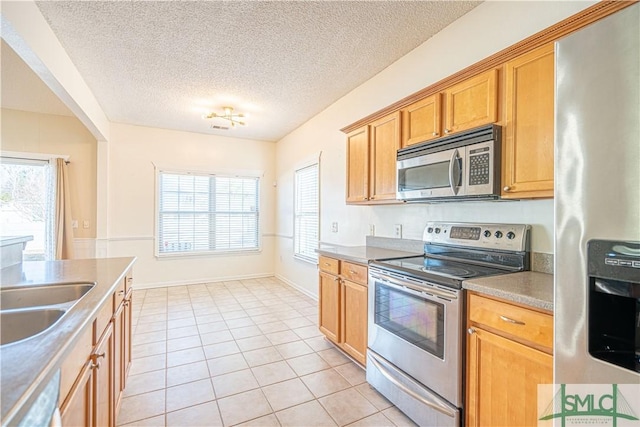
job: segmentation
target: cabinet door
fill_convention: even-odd
[[[549,384],[553,382],[552,373],[553,359],[551,355],[507,339],[476,327],[474,332],[468,336],[467,387],[467,426],[536,426],[538,417],[537,398],[537,384]]]
[[[402,110],[402,148],[414,144],[427,141],[441,136],[441,95],[438,93],[421,100],[407,107]]]
[[[502,197],[508,198],[539,197],[553,197],[554,173],[554,45],[551,43],[506,63],[505,68],[505,133],[503,173],[503,188]]]
[[[124,363],[123,370],[123,379],[122,388],[126,388],[127,378],[132,360],[132,348],[131,344],[132,340],[132,321],[133,299],[133,289],[129,289],[124,302],[125,306],[124,315],[124,321],[123,330],[124,328],[123,343]]]
[[[113,323],[110,322],[98,342],[91,356],[94,368],[93,395],[93,403],[94,425],[102,427],[115,426],[114,392],[113,391],[114,383],[113,379],[114,371],[114,346]]]
[[[373,201],[386,200],[396,200],[396,169],[397,151],[400,147],[400,112],[396,112],[374,122],[370,124],[370,158],[369,199]]]
[[[92,425],[92,394],[93,390],[92,383],[92,376],[93,370],[91,361],[87,361],[80,372],[67,397],[61,406],[61,413],[62,425],[66,427],[83,427]]]
[[[362,203],[367,201],[369,196],[368,180],[369,178],[369,136],[368,125],[352,132],[347,135],[347,175],[346,198],[346,203]]]
[[[113,317],[113,335],[114,353],[113,374],[115,401],[115,414],[118,412],[124,388],[124,369],[125,365],[124,356],[124,343],[125,333],[124,329],[125,323],[125,306],[124,299],[118,307]]]
[[[453,133],[496,122],[497,120],[498,103],[497,70],[491,70],[454,85],[445,91],[446,97],[445,134]]]
[[[366,362],[367,334],[367,287],[344,279],[341,289],[342,309],[342,317],[343,321],[342,326],[343,348],[356,360],[365,366]]]
[[[340,286],[339,277],[322,272],[319,272],[319,330],[328,338],[336,343],[340,343]]]

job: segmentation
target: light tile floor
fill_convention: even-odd
[[[320,333],[317,326],[317,302],[274,278],[257,279],[134,291],[132,364],[117,422],[119,426],[346,426],[415,426],[408,418],[366,383],[364,370],[331,345]]]

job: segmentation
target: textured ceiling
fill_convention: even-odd
[[[477,6],[480,2],[458,1],[236,1],[40,1],[37,5],[111,121],[156,127],[247,138],[276,141],[425,41],[450,23]],[[200,117],[208,111],[219,111],[226,105],[248,114],[247,127],[227,131],[210,129],[211,124],[226,125],[221,119],[206,121]]]

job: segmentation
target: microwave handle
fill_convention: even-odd
[[[454,149],[452,155],[449,165],[449,174],[450,186],[452,191],[455,196],[458,192],[458,187],[454,181],[456,181],[456,177],[460,176],[460,169],[458,165],[458,160],[459,158],[457,149]]]

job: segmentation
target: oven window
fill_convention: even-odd
[[[450,187],[449,172],[449,161],[443,162],[409,168],[400,170],[400,178],[399,187],[400,191],[405,191]]]
[[[397,336],[417,346],[442,359],[444,351],[444,305],[376,282],[375,295],[374,320],[376,324]]]

